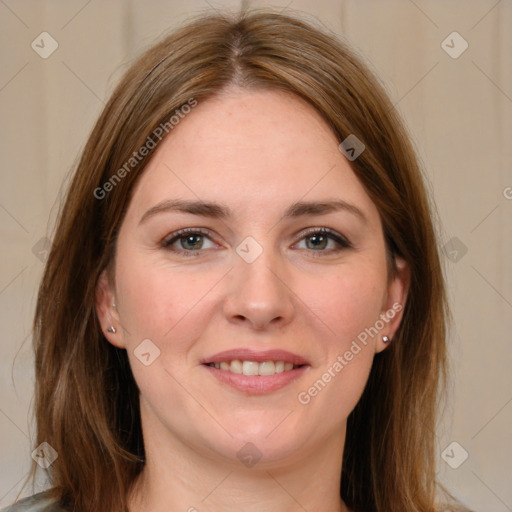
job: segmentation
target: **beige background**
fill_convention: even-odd
[[[454,494],[477,511],[512,512],[512,371],[512,59],[512,4],[510,0],[454,1],[430,0],[359,1],[321,0],[288,0],[281,2],[244,2],[249,5],[271,5],[292,13],[298,10],[344,37],[364,55],[384,83],[395,104],[405,118],[421,158],[438,207],[442,246],[455,237],[444,253],[454,320],[450,341],[453,365],[451,399],[437,434],[440,478]],[[29,468],[33,430],[29,417],[33,386],[32,357],[30,331],[36,292],[43,268],[45,236],[50,236],[62,185],[108,95],[130,59],[193,13],[229,6],[237,10],[241,2],[212,0],[163,1],[79,0],[28,1],[0,0],[0,83],[1,147],[0,228],[2,240],[2,263],[0,267],[1,354],[0,443],[0,507],[12,503]],[[43,60],[30,45],[45,30],[58,42],[58,50]],[[451,58],[440,45],[455,30],[470,44],[458,58]],[[459,443],[447,456],[452,465],[460,461],[465,449],[470,456],[455,470],[441,458],[442,451],[455,440]],[[462,41],[447,42],[457,51]]]

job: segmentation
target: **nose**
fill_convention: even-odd
[[[270,249],[265,249],[252,264],[245,261],[237,255],[235,261],[234,267],[228,275],[229,283],[223,312],[230,323],[248,323],[254,330],[263,330],[276,327],[281,328],[290,323],[294,315],[295,308],[290,278],[282,265],[279,264],[278,256],[272,255]]]

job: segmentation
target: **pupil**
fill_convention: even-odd
[[[197,241],[200,237],[200,235],[189,235],[185,240],[185,244],[189,244],[193,247],[186,247],[189,248],[196,248],[193,246],[200,245]],[[196,243],[194,243],[194,240],[196,240]]]
[[[309,237],[311,242],[312,242],[314,247],[319,247],[322,243],[326,241],[326,237],[323,235],[313,235]],[[315,241],[316,239],[316,243]]]

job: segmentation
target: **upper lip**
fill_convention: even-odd
[[[288,351],[275,349],[273,350],[257,351],[244,348],[227,350],[201,360],[201,364],[228,362],[235,360],[246,361],[264,362],[265,361],[284,361],[298,366],[303,365],[310,365],[310,363],[304,358]]]

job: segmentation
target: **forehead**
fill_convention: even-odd
[[[268,90],[229,89],[219,96],[201,102],[175,126],[169,136],[160,143],[137,185],[133,197],[133,206],[139,213],[162,200],[181,198],[215,200],[232,206],[234,210],[254,216],[273,210],[280,211],[295,201],[338,197],[356,202],[359,206],[377,212],[346,159],[338,149],[339,142],[320,114],[304,100],[285,92]]]

